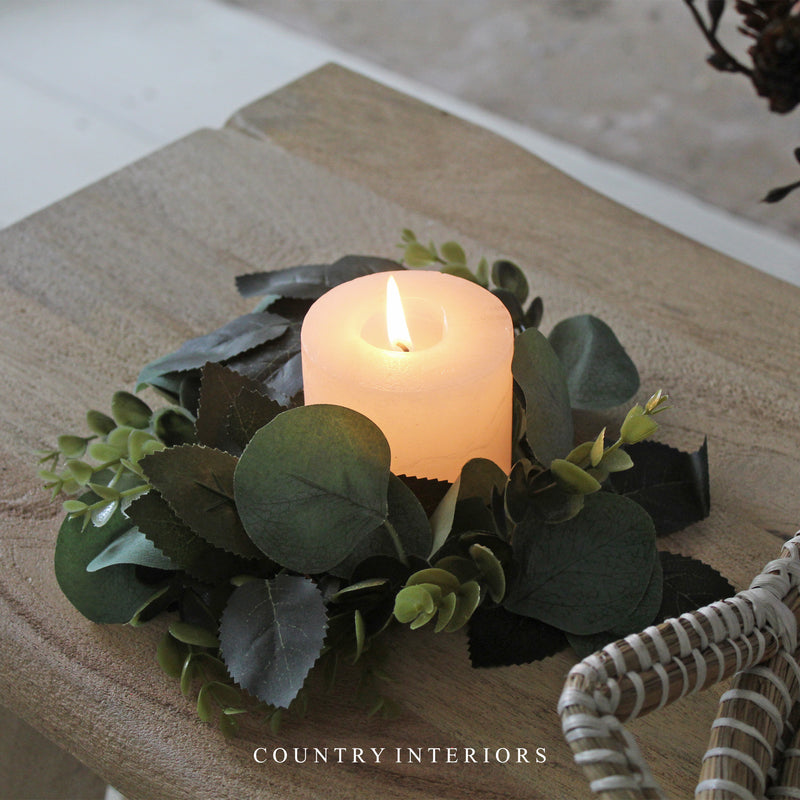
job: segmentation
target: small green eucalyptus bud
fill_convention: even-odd
[[[644,411],[640,405],[635,405],[628,413],[621,427],[620,434],[622,441],[626,444],[633,444],[639,442],[653,434],[659,428],[658,424],[650,416],[646,415]]]
[[[89,410],[86,415],[87,425],[94,433],[103,436],[107,435],[117,426],[112,418],[101,412],[94,410]]]
[[[85,438],[73,435],[60,435],[57,440],[58,449],[66,458],[80,458],[84,453],[86,449],[88,440]]]

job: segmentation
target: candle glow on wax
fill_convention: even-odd
[[[490,459],[507,472],[510,468],[511,453],[513,380],[511,373],[514,334],[510,315],[499,299],[475,283],[440,272],[403,270],[367,275],[334,287],[314,303],[304,319],[301,340],[305,404],[324,403],[345,406],[362,413],[376,423],[389,441],[393,473],[454,482],[466,460],[479,457]],[[405,329],[389,328],[390,306],[400,305],[400,319],[405,318]],[[396,282],[397,295],[387,286],[387,279]]]

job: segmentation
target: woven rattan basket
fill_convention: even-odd
[[[800,533],[784,545],[780,558],[769,563],[748,589],[732,597],[620,640],[589,656],[570,671],[558,705],[564,734],[594,793],[608,800],[628,800],[666,797],[649,772],[636,743],[622,724],[732,676],[731,688],[722,695],[694,797],[704,800],[760,800],[764,798],[800,798],[800,701],[800,668],[798,664],[796,612],[800,609]]]

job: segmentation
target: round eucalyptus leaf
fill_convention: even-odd
[[[563,320],[554,327],[548,338],[562,365],[565,373],[572,407],[581,410],[603,410],[625,403],[637,392],[640,382],[636,367],[611,329],[604,321],[586,313]]]
[[[412,556],[425,558],[430,554],[432,543],[432,532],[426,513],[410,488],[398,477],[391,475],[388,486],[388,520],[396,535],[396,540],[385,526],[380,526],[366,536],[343,561],[329,570],[332,574],[348,578],[357,566],[369,558],[382,555],[397,558]]]
[[[510,292],[516,297],[520,304],[524,303],[528,297],[529,291],[528,281],[521,269],[514,263],[508,260],[498,260],[493,263],[491,273],[493,283],[498,287],[506,290]]]
[[[116,509],[102,527],[90,525],[83,531],[83,520],[78,517],[65,520],[60,529],[55,549],[54,560],[56,578],[62,591],[77,610],[91,621],[101,623],[126,623],[153,594],[155,585],[139,580],[136,564],[118,564],[93,572],[87,572],[87,566],[117,539],[133,528],[133,522]],[[81,498],[82,502],[92,503],[97,500],[96,495],[88,494]]]
[[[558,524],[549,524],[529,514],[517,527],[514,540],[515,562],[519,566],[509,586],[504,606],[513,612],[536,618],[568,633],[587,635],[608,631],[624,623],[642,600],[650,584],[657,555],[653,522],[647,513],[632,500],[606,492],[586,495],[584,509],[574,518]]]
[[[269,557],[283,566],[301,573],[322,573],[339,564],[368,535],[387,520],[390,454],[388,442],[377,426],[364,416],[347,408],[329,405],[310,405],[283,412],[258,431],[243,452],[235,471],[234,494],[238,513],[250,538]]]

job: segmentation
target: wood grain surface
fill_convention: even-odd
[[[238,112],[224,130],[198,132],[0,233],[0,507],[4,519],[0,536],[0,702],[79,758],[133,800],[184,798],[459,798],[584,798],[590,794],[561,738],[556,702],[572,657],[567,653],[534,665],[487,671],[470,669],[464,637],[403,632],[398,639],[394,694],[405,710],[396,722],[368,719],[346,690],[316,697],[306,720],[289,723],[278,740],[253,723],[232,743],[198,720],[192,706],[153,661],[162,622],[140,629],[89,624],[62,597],[52,573],[52,553],[61,514],[37,485],[34,451],[47,446],[64,430],[82,431],[86,407],[106,408],[115,388],[130,388],[142,363],[250,308],[235,293],[236,274],[329,259],[352,252],[394,255],[401,227],[412,227],[423,238],[457,238],[473,258],[511,256],[525,268],[533,289],[545,298],[545,329],[571,313],[594,312],[610,323],[640,368],[643,397],[662,387],[674,398],[659,436],[678,447],[697,448],[708,434],[712,480],[712,514],[705,522],[661,541],[665,548],[704,559],[743,588],[799,526],[800,290],[718,255],[617,206],[493,135],[332,65]],[[659,780],[676,798],[691,795],[719,693],[710,690],[631,726]],[[475,764],[397,763],[395,748],[473,748],[546,749],[546,764]],[[257,764],[252,757],[254,748],[346,748],[342,764]],[[353,763],[353,748],[386,747],[382,763]]]

